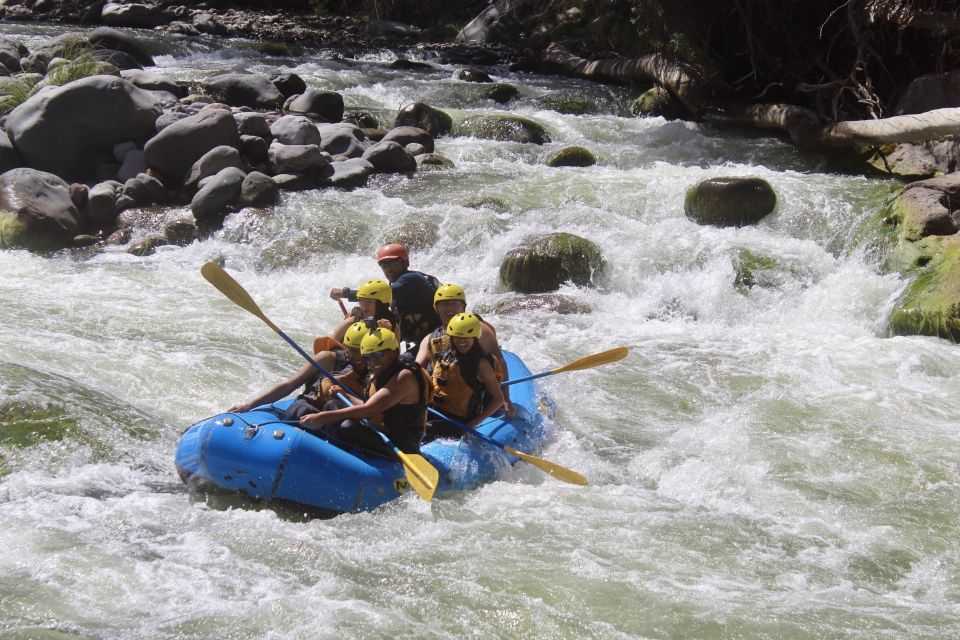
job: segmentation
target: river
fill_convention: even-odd
[[[45,256],[0,250],[0,636],[7,639],[628,638],[948,638],[960,636],[960,453],[956,417],[960,412],[960,350],[941,339],[885,336],[886,317],[907,281],[882,269],[884,252],[867,231],[893,193],[891,182],[833,173],[779,139],[718,131],[698,124],[628,116],[629,90],[491,68],[492,75],[521,89],[509,110],[543,122],[554,141],[542,147],[464,138],[437,139],[437,151],[455,162],[454,169],[375,178],[362,190],[287,193],[273,212],[246,210],[228,217],[222,231],[186,247],[165,247],[142,259],[119,248]],[[199,276],[202,262],[219,258],[274,322],[303,345],[333,326],[341,313],[327,291],[380,275],[371,255],[384,235],[410,223],[440,223],[436,243],[413,253],[413,266],[465,287],[472,308],[484,309],[507,347],[537,371],[624,344],[631,355],[615,365],[551,376],[539,382],[559,407],[542,456],[587,475],[589,487],[566,485],[522,464],[481,489],[424,503],[413,494],[374,512],[311,520],[239,503],[209,503],[191,498],[173,469],[174,448],[183,428],[277,382],[300,365],[299,356],[258,320],[227,300]],[[230,66],[298,73],[310,86],[340,91],[349,108],[368,110],[387,122],[399,107],[420,99],[450,112],[455,120],[508,108],[472,97],[448,65],[429,72],[389,71],[390,54],[346,61],[322,54],[292,58],[264,57],[249,43],[149,36],[161,71],[184,80]],[[497,283],[500,258],[526,236],[558,229],[596,241],[610,266],[603,287],[560,289],[593,311],[567,315],[546,311],[498,314],[494,304],[510,295]],[[682,213],[685,189],[708,177],[764,177],[778,191],[778,210],[753,228],[698,227]],[[551,169],[542,162],[550,152],[571,144],[589,147],[600,160],[594,167]],[[542,97],[570,93],[596,102],[598,115],[566,115],[543,107]],[[770,259],[751,288],[737,282],[737,264],[746,254]],[[7,23],[0,30],[31,45],[59,29]],[[505,206],[465,206],[480,198],[498,198]]]

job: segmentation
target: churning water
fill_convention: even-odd
[[[868,230],[892,192],[888,182],[831,174],[780,140],[723,133],[694,124],[628,117],[626,90],[494,69],[492,74],[521,88],[512,110],[544,123],[554,142],[541,146],[442,137],[436,150],[456,162],[455,169],[373,179],[364,190],[287,193],[276,210],[231,214],[220,233],[184,248],[166,247],[143,259],[118,250],[39,256],[20,251],[0,251],[0,634],[5,638],[695,638],[948,638],[960,635],[960,449],[958,437],[960,350],[940,339],[885,337],[885,317],[906,282],[881,270],[883,255]],[[623,344],[631,348],[628,358],[614,365],[545,378],[540,385],[558,404],[544,457],[588,475],[588,488],[562,484],[523,464],[482,489],[425,503],[414,494],[374,512],[310,521],[266,509],[192,501],[174,472],[173,449],[184,427],[272,385],[300,365],[299,357],[261,322],[223,298],[198,273],[203,261],[219,258],[275,323],[304,345],[340,318],[328,290],[380,275],[371,255],[383,236],[410,224],[437,225],[436,242],[414,254],[413,266],[466,287],[472,307],[485,310],[507,347],[538,371]],[[330,56],[264,58],[246,43],[155,40],[160,70],[182,79],[227,66],[298,73],[312,86],[341,91],[348,105],[390,120],[399,107],[419,99],[449,111],[456,119],[506,108],[471,96],[449,66],[418,73],[389,71],[380,59],[335,60]],[[592,312],[497,314],[499,262],[527,234],[570,231],[597,242],[610,265],[603,287],[561,289]],[[778,210],[754,228],[724,229],[696,226],[683,215],[684,191],[705,178],[731,175],[762,176],[779,192]],[[550,152],[573,143],[591,148],[600,161],[594,167],[550,169],[542,163]],[[569,116],[542,107],[544,95],[572,94],[595,102],[601,115]],[[744,255],[761,260],[753,287],[737,280]],[[47,31],[6,25],[4,31],[32,43]]]

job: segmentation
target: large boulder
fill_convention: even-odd
[[[405,147],[411,144],[420,144],[426,152],[431,154],[434,150],[434,139],[428,132],[418,127],[410,126],[399,126],[392,129],[382,138],[381,142],[388,142],[393,141]]]
[[[737,227],[755,224],[775,209],[776,203],[776,193],[768,182],[760,178],[742,177],[721,177],[703,181],[688,190],[684,203],[684,211],[688,218],[700,224],[724,227],[733,226]]]
[[[530,119],[517,116],[485,115],[476,115],[468,118],[462,122],[458,130],[458,135],[501,141],[510,141],[522,143],[544,144],[551,141],[550,136],[542,125]]]
[[[239,203],[242,206],[251,206],[260,207],[274,204],[278,201],[279,189],[275,181],[269,176],[260,172],[254,171],[246,176],[242,182]]]
[[[892,335],[923,335],[940,337],[960,343],[960,238],[949,236],[936,241],[937,248],[932,253],[933,259],[925,264],[894,306],[888,319],[888,332]]]
[[[176,182],[182,180],[187,172],[198,159],[213,148],[224,145],[240,148],[240,141],[236,123],[229,110],[211,109],[179,120],[168,126],[146,143],[144,151],[148,165]]]
[[[462,29],[457,36],[458,40],[485,44],[496,43],[516,43],[523,26],[516,14],[516,0],[497,0],[492,3]]]
[[[114,26],[127,27],[151,28],[170,22],[172,17],[166,15],[159,6],[136,3],[115,3],[109,2],[103,5],[100,18],[103,24]]]
[[[361,129],[352,123],[342,122],[325,125],[321,125],[317,128],[321,136],[320,149],[334,156],[340,156],[344,158],[359,158],[369,146],[366,137]]]
[[[244,106],[259,109],[277,109],[285,102],[283,96],[267,75],[258,73],[222,73],[205,78],[201,83],[204,90],[214,97],[230,106]]]
[[[599,283],[606,265],[599,247],[590,241],[570,233],[560,232],[526,239],[523,244],[508,251],[500,266],[500,279],[508,290],[524,293],[537,293],[555,291],[565,282],[570,281],[579,286],[592,286]]]
[[[420,128],[428,133],[434,138],[449,134],[452,129],[452,119],[450,115],[440,110],[421,102],[416,102],[400,109],[397,115],[395,123],[396,127],[408,126]]]
[[[21,43],[5,36],[0,35],[0,62],[10,73],[15,73],[21,70],[20,60],[29,53],[26,47]]]
[[[161,73],[146,71],[139,69],[126,69],[120,71],[120,77],[129,81],[139,88],[150,91],[161,91],[169,93],[178,98],[186,97],[188,91],[186,86]]]
[[[586,167],[596,164],[596,159],[592,152],[583,147],[575,146],[565,147],[551,154],[546,160],[546,165],[550,167]]]
[[[191,200],[190,207],[193,214],[198,222],[205,222],[214,220],[224,213],[231,207],[239,203],[245,176],[243,171],[235,167],[228,167],[206,180],[200,189]]]
[[[92,47],[100,49],[119,51],[131,56],[141,67],[154,66],[155,62],[142,43],[130,33],[107,27],[99,27],[87,35],[87,40]]]
[[[324,186],[328,186],[343,189],[351,189],[365,186],[368,180],[369,176],[375,172],[375,167],[369,162],[361,158],[352,158],[347,160],[331,163],[332,174],[325,181]]]
[[[20,60],[23,71],[39,73],[46,73],[49,62],[56,57],[62,57],[64,53],[71,50],[76,51],[90,45],[87,39],[78,33],[66,33],[44,41],[33,47],[31,51]]]
[[[276,120],[270,127],[270,135],[279,143],[287,145],[319,145],[321,141],[321,135],[317,127],[310,118],[300,115],[286,115]]]
[[[883,145],[870,148],[870,154],[867,158],[867,163],[880,172],[893,175],[910,178],[932,177],[938,174],[948,174],[960,169],[960,140],[955,136],[913,144],[905,143],[893,145]]]
[[[330,163],[322,154],[318,146],[314,144],[302,145],[288,145],[273,141],[268,150],[269,165],[275,174],[309,172],[314,172],[326,170]]]
[[[246,168],[238,148],[226,145],[222,145],[210,150],[206,153],[193,164],[184,181],[184,187],[188,192],[196,189],[201,180],[214,175],[228,167],[234,167],[242,170]]]
[[[5,213],[2,228],[8,233],[6,238],[0,232],[0,246],[19,246],[36,249],[47,249],[65,246],[81,231],[81,217],[71,197],[69,184],[56,175],[30,168],[15,168],[0,175],[0,213]]]
[[[368,148],[361,157],[374,166],[377,172],[384,173],[411,173],[416,171],[417,165],[415,158],[399,143],[391,141],[381,141]]]
[[[24,166],[26,163],[24,159],[17,149],[13,145],[5,131],[0,130],[0,174],[11,169]]]
[[[307,89],[302,94],[291,96],[284,104],[284,110],[289,113],[308,117],[312,119],[327,122],[338,122],[342,119],[344,111],[344,104],[343,97],[337,92],[315,89]]]
[[[960,70],[954,70],[949,72],[922,76],[910,82],[899,99],[894,110],[895,115],[915,114],[942,108],[960,107]]]
[[[154,123],[160,114],[160,107],[153,95],[120,78],[102,75],[84,78],[60,87],[51,87],[36,94],[14,109],[7,118],[6,129],[12,143],[31,167],[52,173],[68,179],[92,177],[96,165],[111,160],[113,145],[126,141],[143,142],[155,133]]]

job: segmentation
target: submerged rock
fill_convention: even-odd
[[[458,132],[459,136],[469,136],[486,139],[524,143],[543,144],[551,141],[546,129],[540,124],[530,119],[517,116],[479,115],[468,118],[461,123]]]
[[[523,293],[536,293],[554,291],[564,282],[570,281],[579,286],[595,286],[601,278],[606,265],[599,247],[590,241],[570,233],[561,232],[526,239],[523,244],[508,251],[500,266],[500,279],[508,289]]]
[[[688,218],[700,224],[722,227],[733,226],[737,227],[754,224],[773,211],[776,205],[776,194],[768,182],[760,178],[740,177],[722,177],[706,180],[688,190],[684,203],[684,212]]]
[[[572,147],[566,147],[551,154],[546,161],[546,165],[552,167],[586,167],[596,164],[596,159],[592,152],[583,147],[574,146]]]

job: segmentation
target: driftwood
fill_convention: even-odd
[[[693,114],[699,114],[707,107],[707,92],[705,83],[694,69],[669,60],[660,54],[651,54],[635,58],[624,58],[588,60],[575,55],[554,43],[538,54],[533,61],[537,71],[621,84],[656,82],[664,87]]]
[[[721,123],[782,130],[788,133],[793,141],[800,147],[808,149],[832,149],[852,148],[858,146],[909,143],[915,144],[952,135],[960,135],[960,108],[946,108],[920,113],[873,120],[844,121],[831,124],[821,124],[813,111],[799,106],[776,104],[759,104],[728,109],[721,113],[708,116],[708,120]]]

